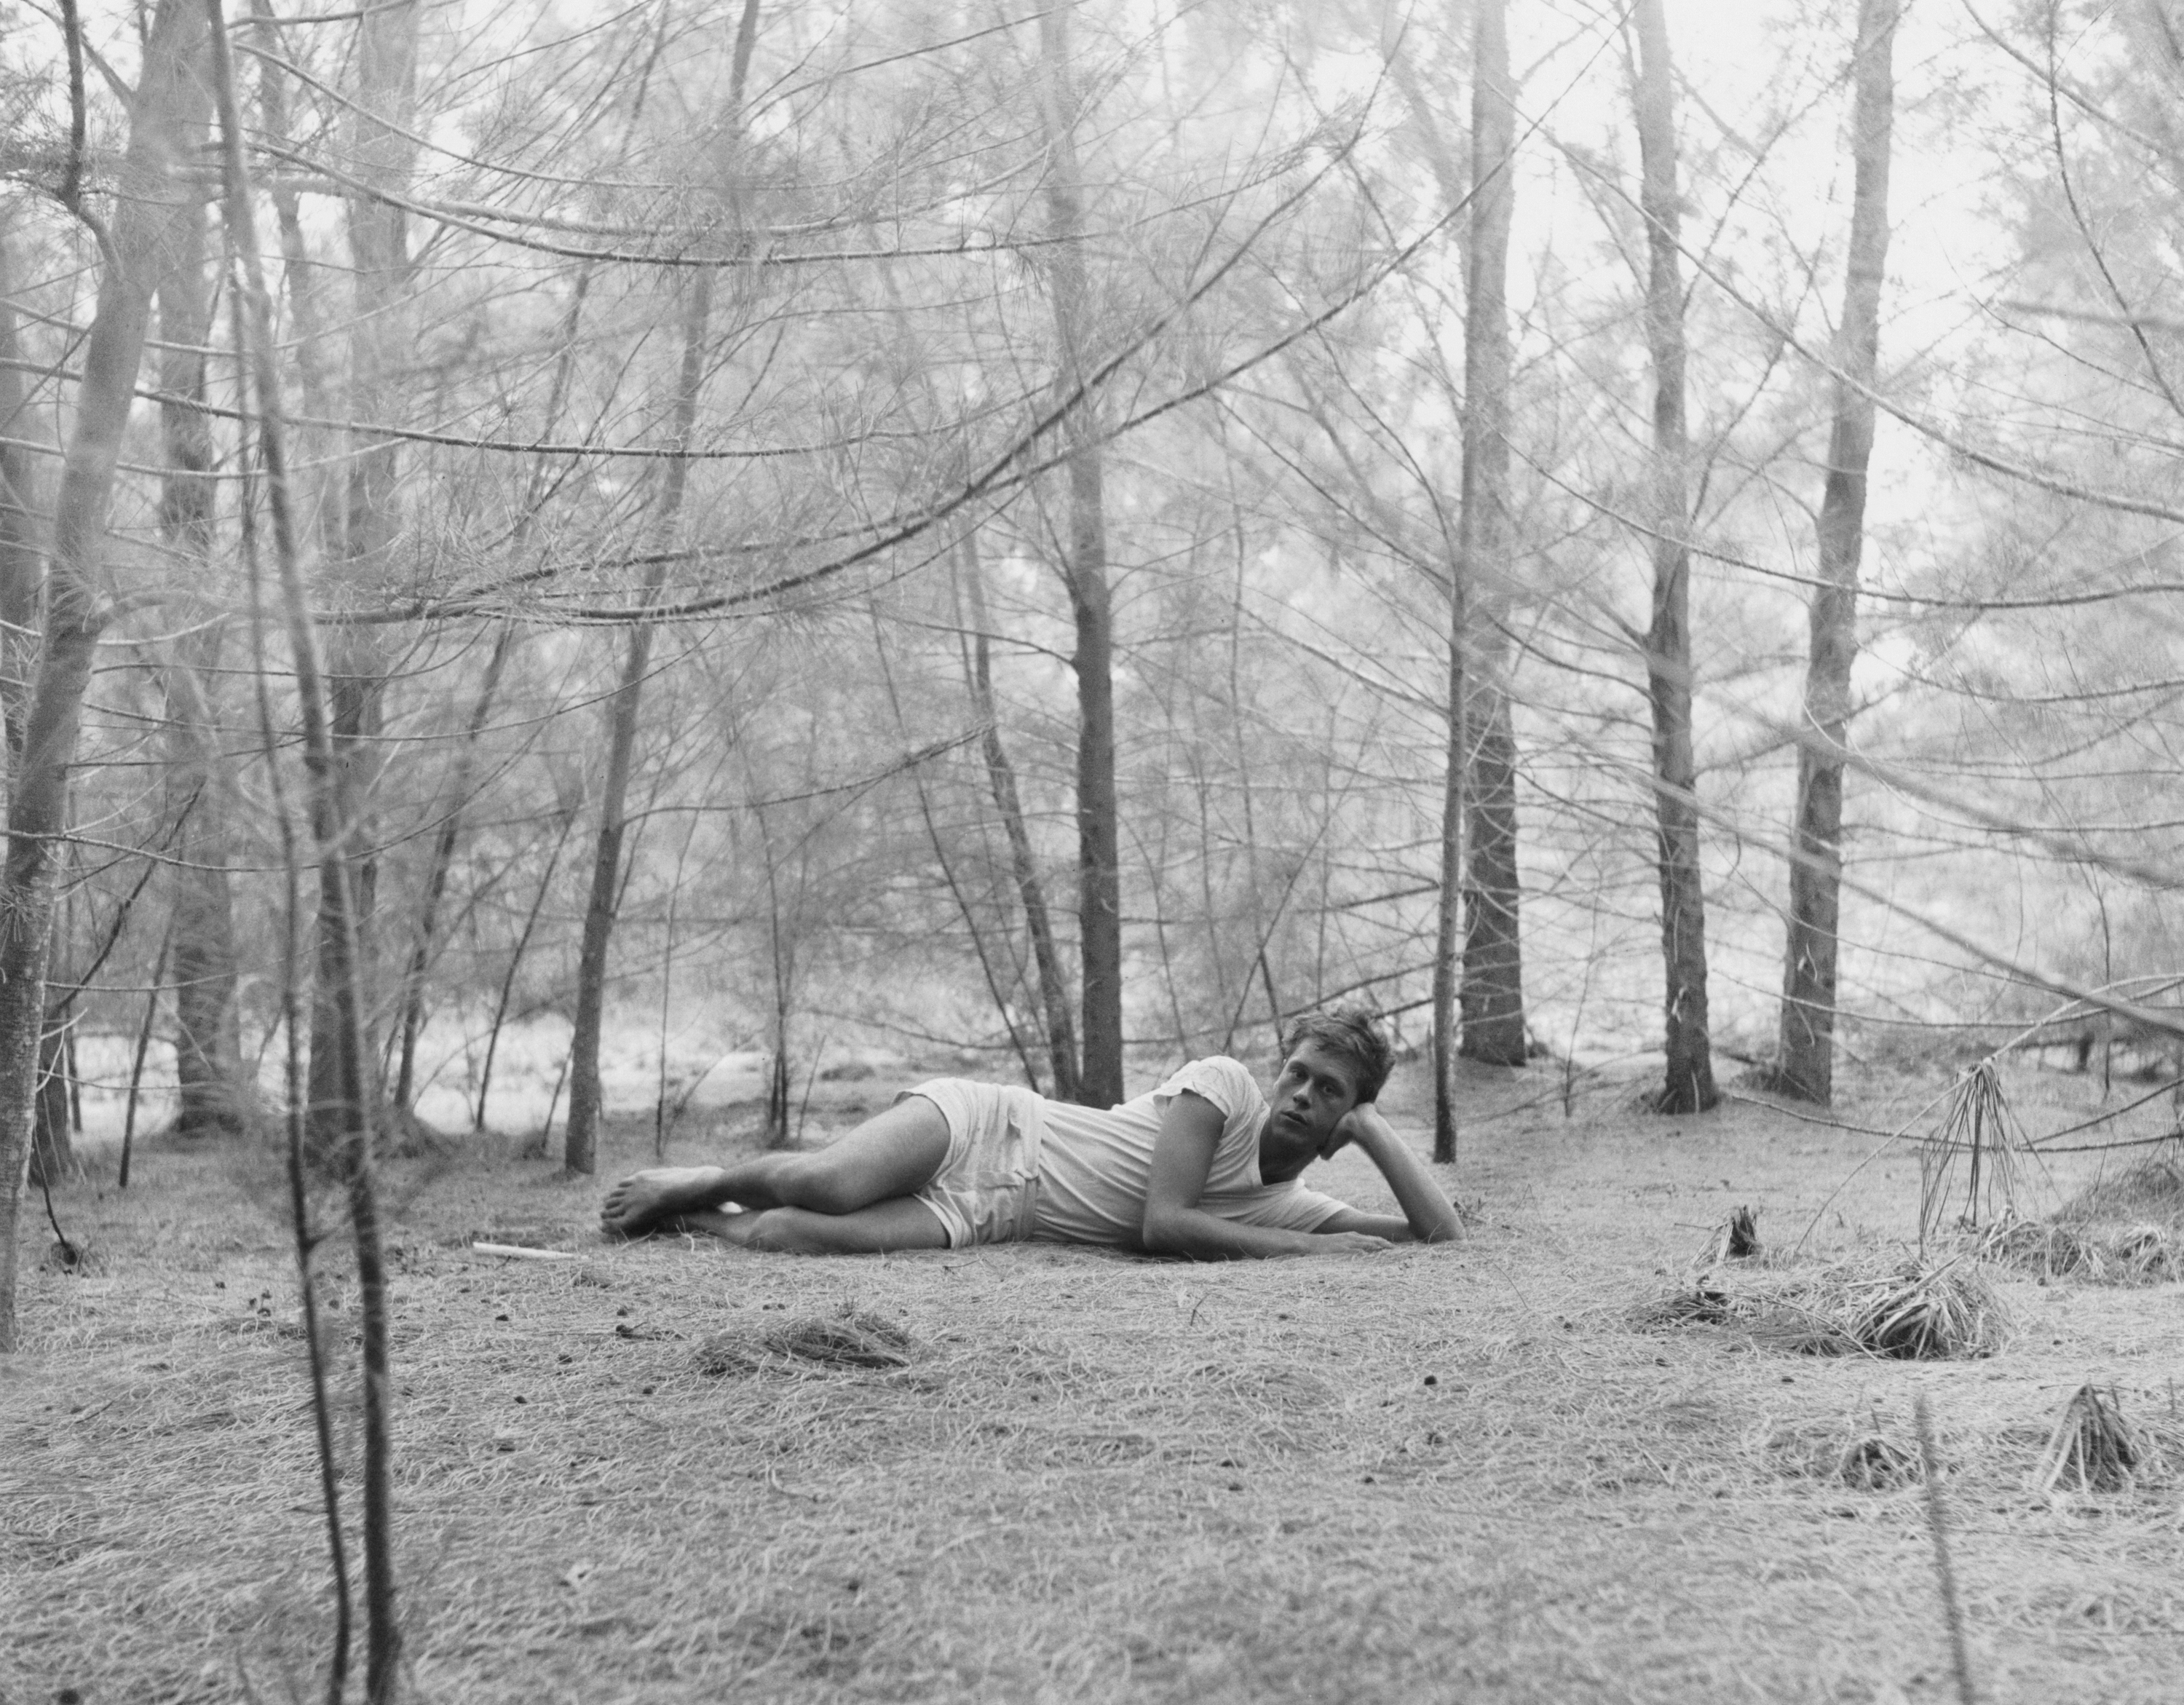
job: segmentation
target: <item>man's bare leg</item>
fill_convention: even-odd
[[[601,1225],[610,1234],[641,1236],[675,1219],[734,1202],[750,1209],[800,1209],[838,1217],[912,1195],[937,1173],[946,1157],[950,1138],[946,1118],[933,1101],[912,1095],[818,1151],[762,1153],[730,1166],[649,1169],[626,1178],[610,1189],[602,1206]],[[724,1215],[723,1222],[760,1217]],[[742,1240],[722,1227],[716,1234]],[[937,1246],[897,1243],[891,1247]]]
[[[941,1222],[925,1204],[910,1197],[898,1197],[839,1216],[794,1207],[738,1212],[699,1210],[677,1216],[668,1223],[669,1229],[716,1236],[743,1248],[810,1255],[856,1254],[947,1246],[947,1234]]]

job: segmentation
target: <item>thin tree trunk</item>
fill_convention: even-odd
[[[1513,577],[1513,527],[1509,509],[1507,440],[1512,354],[1506,304],[1507,260],[1513,208],[1514,90],[1509,67],[1504,0],[1481,0],[1475,15],[1473,197],[1468,244],[1462,506],[1451,621],[1450,757],[1465,797],[1444,800],[1444,916],[1435,977],[1446,978],[1450,866],[1464,850],[1464,946],[1458,1006],[1462,1056],[1507,1066],[1523,1065],[1527,1056],[1522,975],[1515,747],[1502,622]],[[1444,1128],[1451,1159],[1456,1135],[1451,1058],[1437,1000],[1435,1153],[1441,1152]]]
[[[434,958],[437,920],[460,839],[465,810],[474,777],[478,744],[492,711],[506,663],[516,641],[517,626],[507,621],[497,633],[457,756],[446,806],[434,842],[404,983],[398,1069],[391,1105],[406,1112],[413,1111],[416,1049],[425,1019],[425,984]]]
[[[227,799],[209,684],[217,680],[223,630],[216,621],[194,623],[163,661],[161,679],[166,699],[166,787],[170,822],[176,822],[170,906],[171,952],[176,979],[177,1107],[174,1129],[185,1138],[226,1134],[240,1129],[242,1113],[237,1009],[238,984],[227,861]],[[178,584],[203,586],[212,566],[214,451],[208,416],[198,407],[205,398],[205,349],[212,335],[202,208],[187,223],[184,246],[158,283],[161,389],[178,400],[160,404],[166,456],[159,513],[162,541]]]
[[[36,653],[36,629],[43,568],[38,544],[39,524],[34,456],[25,441],[30,435],[23,380],[22,355],[11,294],[14,286],[12,245],[0,226],[0,725],[11,767],[20,753],[25,715]]]
[[[333,981],[317,998],[332,1014],[335,1104],[328,1110],[345,1176],[359,1292],[362,1387],[364,1552],[367,1625],[365,1691],[368,1705],[390,1705],[397,1692],[401,1647],[393,1566],[388,1292],[376,1183],[355,899],[350,885],[341,763],[291,502],[269,296],[259,254],[220,0],[209,0],[213,78],[219,111],[229,237],[242,262],[245,334],[255,416],[304,735],[313,834],[321,876],[317,954],[320,977]],[[343,1568],[315,1337],[313,1368],[325,1496],[337,1571]],[[290,1172],[306,1301],[309,1303],[309,1234],[301,1199],[302,1128],[291,1123]],[[292,1001],[287,1014],[292,1040],[297,1016]],[[330,1689],[338,1700],[343,1686],[337,1673]]]
[[[1010,989],[997,970],[970,896],[958,878],[934,812],[922,765],[911,770],[921,817],[942,878],[961,917],[983,979],[1031,1089],[1039,1092],[1039,1080],[1031,1049],[1026,1045],[1016,1013],[1011,1010]],[[884,628],[876,601],[871,610],[874,629],[875,652],[900,739],[907,750],[911,738],[886,646]],[[1005,913],[1000,926],[1012,975],[1009,981],[1021,987],[1022,966],[1006,939],[1007,929]]]
[[[405,308],[411,285],[404,209],[393,200],[407,187],[416,145],[410,138],[422,0],[388,0],[359,14],[354,100],[348,104],[351,168],[364,187],[345,198],[353,274],[347,412],[354,421],[388,422],[401,414],[404,368],[412,358]],[[366,986],[359,1014],[369,1045],[377,861],[369,850],[368,803],[377,761],[386,681],[379,628],[347,622],[336,629],[327,655],[328,706],[335,752],[343,868],[321,865],[320,917],[327,918],[346,904],[354,939],[355,972]],[[348,449],[337,577],[330,590],[343,602],[370,602],[389,581],[401,526],[399,443],[359,430]],[[310,1100],[320,1135],[339,1140],[343,1024],[331,962],[322,962],[313,1006]],[[378,1051],[368,1047],[360,1069],[376,1079]],[[337,903],[331,888],[337,881],[348,890],[346,902]],[[322,932],[321,955],[343,951]]]
[[[975,535],[966,530],[957,553],[969,610],[971,636],[967,669],[973,713],[982,726],[981,747],[989,783],[1010,849],[1012,871],[1025,914],[1045,1016],[1048,1058],[1056,1100],[1080,1100],[1077,1045],[1064,970],[1053,935],[1044,891],[1024,819],[1015,771],[1000,736],[990,670],[989,620]]]
[[[573,808],[562,811],[559,833],[502,979],[481,1067],[473,1116],[473,1129],[486,1129],[487,1101],[499,1041],[504,1028],[515,979],[552,885],[553,878],[576,820]],[[543,1128],[540,1134],[542,1148],[547,1134]]]
[[[28,1178],[32,1184],[48,1186],[63,1183],[75,1173],[73,1105],[70,1060],[69,1001],[64,1000],[56,1010],[50,1002],[40,1043],[38,1094]]]
[[[1463,900],[1468,786],[1474,755],[1470,709],[1474,672],[1469,666],[1472,587],[1484,575],[1502,582],[1509,575],[1507,433],[1511,350],[1506,304],[1507,258],[1513,208],[1514,114],[1503,0],[1481,0],[1474,17],[1471,199],[1467,245],[1466,385],[1458,547],[1451,573],[1446,764],[1444,787],[1440,893],[1434,968],[1432,1057],[1435,1073],[1434,1160],[1446,1164],[1457,1160],[1460,1123],[1456,1066],[1460,1040],[1457,942]]]
[[[0,1352],[15,1347],[16,1219],[33,1119],[57,855],[69,830],[68,783],[96,648],[109,612],[102,573],[114,476],[139,371],[154,284],[198,197],[180,176],[192,112],[200,109],[206,12],[198,0],[159,0],[147,36],[92,326],[85,341],[75,419],[58,493],[37,667],[27,705],[15,785],[8,800],[7,854],[0,872]]]
[[[604,1100],[599,1061],[604,1017],[608,958],[624,880],[621,854],[627,827],[627,800],[644,684],[649,672],[653,628],[642,617],[631,627],[621,677],[607,707],[609,749],[577,972],[577,1005],[571,1043],[569,1112],[565,1134],[565,1167],[573,1173],[594,1173]],[[695,271],[686,311],[684,346],[673,428],[675,443],[688,449],[694,426],[699,391],[702,383],[713,280],[710,268]],[[667,460],[662,491],[655,515],[655,535],[663,542],[671,536],[686,488],[688,462],[679,455]],[[649,607],[658,597],[666,573],[664,548],[647,571],[640,603]]]
[[[521,637],[518,627],[510,621],[498,632],[459,753],[447,810],[435,842],[404,984],[400,1051],[394,1105],[408,1111],[413,1100],[415,1050],[423,1023],[425,983],[432,959],[437,916],[458,846],[480,744],[508,660]],[[588,263],[578,275],[561,331],[561,343],[539,435],[550,441],[560,418],[573,372],[582,309],[589,292],[591,273]],[[511,552],[520,553],[527,541],[550,476],[550,459],[542,454],[532,465],[523,507],[511,540]]]
[[[36,648],[36,627],[42,576],[31,503],[31,454],[25,447],[11,443],[0,451],[0,618],[9,625],[0,638],[0,694],[10,760],[17,759]],[[66,1020],[66,1002],[56,1013],[49,994],[40,1043],[39,1082],[29,1165],[29,1180],[42,1186],[61,1181],[74,1167],[61,1026]],[[0,403],[8,423],[2,431],[11,438],[24,435],[22,373],[11,365],[5,373]],[[10,364],[20,359],[11,303],[0,300],[0,357]],[[0,293],[10,281],[5,253],[0,253]]]
[[[1818,527],[1818,581],[1809,607],[1809,649],[1802,716],[1811,740],[1800,744],[1795,834],[1778,1057],[1767,1081],[1780,1093],[1825,1106],[1830,1100],[1837,977],[1843,767],[1838,756],[1850,718],[1850,681],[1857,646],[1857,599],[1869,460],[1875,438],[1875,410],[1869,393],[1876,374],[1880,303],[1886,275],[1893,103],[1892,48],[1900,0],[1862,0],[1859,12],[1852,130],[1854,193],[1843,308],[1833,356],[1838,368],[1826,478]]]
[[[275,212],[294,354],[294,371],[304,414],[326,420],[336,411],[328,371],[328,348],[319,274],[311,259],[303,226],[300,197],[290,174],[276,173],[265,189]],[[259,60],[259,115],[265,138],[273,148],[293,147],[284,72],[276,59],[293,56],[269,0],[251,0],[252,33],[266,56]],[[327,454],[332,436],[323,428],[290,426],[291,459],[298,467],[318,469],[309,478],[316,488],[328,488],[340,478],[339,461]],[[323,488],[304,499],[321,553],[329,560],[340,554],[343,504],[326,499]]]
[[[1518,819],[1516,811],[1516,749],[1503,649],[1482,644],[1476,649],[1468,783],[1467,820],[1470,827],[1463,975],[1460,995],[1462,1056],[1486,1062],[1514,1067],[1526,1062],[1527,1047],[1522,973]]]
[[[588,1174],[594,1171],[604,1107],[599,1059],[604,1020],[608,957],[623,882],[621,852],[626,830],[626,802],[643,687],[649,665],[652,626],[642,616],[632,627],[620,682],[606,708],[609,754],[577,971],[577,1002],[568,1070],[570,1103],[565,1133],[565,1166],[569,1172]],[[703,382],[715,270],[701,266],[694,270],[686,312],[684,346],[671,435],[678,451],[688,451]],[[757,27],[758,0],[744,0],[732,64],[727,125],[731,139],[739,138],[746,83]],[[652,530],[665,544],[676,526],[687,486],[688,465],[685,454],[668,458]],[[667,569],[663,559],[648,566],[639,605],[647,608],[657,599]],[[741,242],[744,213],[739,192],[731,192],[731,242]]]
[[[160,995],[172,945],[172,919],[154,963],[142,1021],[134,1049],[125,1106],[125,1117],[116,1183],[117,1189],[126,1190],[131,1179],[134,1135],[145,1064],[156,1022]]]
[[[1689,627],[1689,510],[1684,298],[1680,265],[1680,212],[1671,56],[1662,0],[1638,0],[1636,106],[1641,160],[1641,204],[1649,240],[1645,324],[1654,371],[1652,617],[1645,652],[1652,727],[1653,786],[1665,978],[1665,1078],[1653,1105],[1662,1113],[1702,1112],[1716,1104],[1708,1029],[1704,920],[1692,726],[1693,672]]]
[[[1077,765],[1083,1040],[1077,1099],[1097,1107],[1115,1105],[1124,1098],[1119,847],[1113,705],[1112,610],[1104,508],[1104,458],[1095,401],[1086,394],[1070,409],[1064,422],[1069,521],[1063,567],[1075,623],[1079,722]],[[1043,93],[1049,154],[1045,187],[1052,236],[1050,284],[1057,342],[1057,389],[1065,398],[1080,390],[1085,374],[1090,295],[1084,252],[1081,174],[1074,142],[1074,95],[1069,75],[1068,8],[1056,5],[1039,14]]]

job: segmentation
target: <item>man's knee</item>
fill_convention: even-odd
[[[752,1218],[744,1247],[762,1251],[804,1255],[828,1253],[832,1248],[811,1211],[797,1208],[774,1208],[758,1212]]]

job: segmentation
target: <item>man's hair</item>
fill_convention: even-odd
[[[1393,1067],[1392,1048],[1371,1011],[1361,1007],[1346,1006],[1305,1012],[1291,1021],[1281,1041],[1284,1061],[1306,1043],[1315,1044],[1351,1063],[1357,1077],[1357,1103],[1362,1105],[1375,1101]]]

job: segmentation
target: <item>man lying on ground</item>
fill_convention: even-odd
[[[1429,1173],[1373,1105],[1391,1067],[1389,1044],[1368,1017],[1339,1011],[1306,1015],[1291,1027],[1270,1105],[1245,1067],[1223,1056],[1194,1061],[1146,1095],[1106,1111],[1048,1100],[1025,1089],[955,1079],[929,1080],[832,1144],[816,1151],[766,1152],[727,1167],[648,1169],[621,1181],[606,1195],[600,1221],[607,1234],[633,1237],[658,1230],[708,1233],[744,1247],[810,1254],[852,1254],[1039,1239],[1203,1259],[1379,1251],[1397,1241],[1443,1242],[1458,1235],[1461,1223]],[[1393,1190],[1401,1217],[1367,1214],[1295,1182],[1306,1166],[1355,1143]]]

